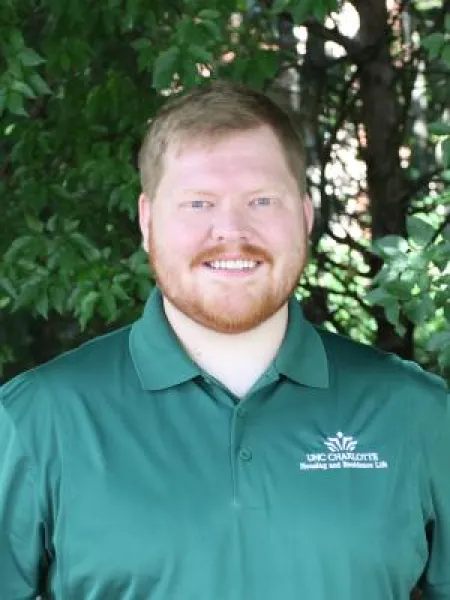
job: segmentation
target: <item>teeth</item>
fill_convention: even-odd
[[[211,268],[216,269],[221,269],[236,270],[251,269],[256,267],[257,263],[256,261],[244,260],[222,260],[218,261],[213,261],[208,263]]]

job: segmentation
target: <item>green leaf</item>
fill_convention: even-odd
[[[445,30],[450,33],[450,14],[447,14],[445,18]]]
[[[437,135],[440,136],[445,135],[449,135],[450,133],[450,123],[445,123],[442,121],[435,121],[437,122],[430,123],[428,127],[429,133],[433,135]]]
[[[31,87],[27,84],[25,82],[16,80],[12,83],[11,89],[16,91],[20,93],[28,98],[36,98],[36,95]]]
[[[28,229],[36,233],[40,234],[42,233],[44,229],[44,225],[41,220],[40,220],[35,216],[31,214],[26,214],[24,219]]]
[[[6,93],[4,90],[0,90],[0,117],[1,117],[5,109],[6,105]]]
[[[102,311],[104,315],[108,322],[112,322],[117,316],[118,311],[116,298],[112,292],[105,286],[102,286],[101,295],[101,303]]]
[[[450,366],[450,346],[448,345],[441,349],[441,350],[437,358],[438,362],[439,365],[442,370],[447,370]]]
[[[301,0],[303,1],[296,2],[292,5],[291,9],[291,13],[294,19],[296,25],[301,25],[308,16],[310,16],[314,8],[314,0]]]
[[[130,299],[130,297],[125,290],[120,284],[121,283],[114,283],[111,288],[111,291],[117,299],[121,302],[128,302]]]
[[[286,11],[291,3],[291,0],[275,0],[272,4],[271,8],[271,12],[275,14]]]
[[[404,327],[400,323],[399,318],[400,320],[400,307],[399,303],[394,300],[384,306],[385,314],[387,319],[391,324],[395,326],[397,330],[400,334],[404,334]]]
[[[49,87],[46,82],[38,73],[34,72],[29,76],[29,81],[33,88],[41,95],[48,95],[52,93],[51,89]]]
[[[27,47],[18,53],[18,57],[20,61],[24,66],[31,67],[37,66],[45,62],[45,59],[32,49]]]
[[[383,287],[378,287],[371,290],[365,295],[364,300],[368,303],[372,305],[383,305],[388,302],[392,302],[392,295],[385,290]]]
[[[179,56],[179,47],[173,46],[159,54],[155,62],[153,73],[153,85],[157,91],[167,88],[171,83],[176,70]]]
[[[26,69],[23,66],[17,58],[17,56],[13,56],[8,59],[8,76],[14,79],[23,80],[25,76],[24,73]]]
[[[186,54],[183,58],[182,64],[181,75],[181,81],[183,85],[186,89],[190,89],[195,85],[199,83],[200,77],[199,75],[196,61],[192,59],[190,55]]]
[[[441,57],[444,62],[446,62],[450,67],[450,43],[447,43],[444,47],[442,51]]]
[[[435,32],[425,37],[422,41],[422,46],[429,52],[430,58],[437,58],[440,54],[442,47],[444,43],[444,35],[437,32]]]
[[[443,161],[446,167],[450,167],[450,138],[446,139],[442,144]]]
[[[212,21],[216,20],[220,18],[221,14],[218,10],[212,9],[206,9],[199,10],[198,17],[204,20],[212,20]]]
[[[192,39],[193,33],[193,29],[195,28],[195,24],[192,17],[184,14],[178,22],[176,29],[176,35],[178,44],[181,45],[187,44]]]
[[[426,246],[431,240],[435,233],[434,227],[420,217],[415,215],[412,215],[407,217],[407,228],[408,236],[419,246]]]
[[[59,314],[63,314],[65,306],[66,298],[66,291],[61,287],[57,285],[54,285],[50,287],[49,293],[51,308],[58,312]]]
[[[209,64],[209,63],[213,62],[214,58],[212,53],[202,47],[195,44],[191,44],[188,49],[189,53],[193,59],[201,63],[205,63]]]
[[[49,300],[47,291],[45,288],[41,290],[41,293],[35,303],[35,308],[36,312],[46,319],[48,318],[49,304]]]
[[[391,294],[391,298],[401,302],[407,301],[412,296],[413,281],[404,281],[400,278],[398,272],[393,271],[390,275],[389,280],[385,282],[384,286],[387,292]]]
[[[405,306],[405,311],[408,316],[415,324],[420,325],[424,324],[435,316],[436,308],[435,304],[432,298],[428,295],[424,294],[417,300]]]
[[[445,205],[450,203],[450,187],[446,187],[448,188],[439,196],[439,201],[440,203]]]
[[[11,30],[9,40],[12,47],[16,52],[21,50],[25,45],[25,42],[22,33],[17,29],[13,29]]]
[[[260,52],[257,58],[257,62],[258,68],[262,75],[264,79],[271,79],[275,74],[279,64],[279,53],[271,50],[267,50]]]
[[[436,333],[432,335],[427,345],[428,350],[432,352],[438,351],[442,348],[450,344],[450,331],[442,331]]]
[[[372,249],[374,253],[382,257],[392,257],[400,253],[407,253],[409,246],[407,240],[400,236],[394,235],[389,235],[374,241]]]
[[[77,311],[78,316],[80,325],[83,330],[85,329],[87,324],[92,317],[96,306],[100,298],[100,293],[95,290],[91,290],[83,297]]]
[[[199,27],[203,27],[214,41],[217,41],[221,39],[222,35],[221,31],[218,25],[214,22],[210,20],[202,20],[198,25]]]
[[[6,100],[6,108],[13,114],[20,116],[29,116],[24,107],[24,102],[23,95],[15,91],[9,91]]]
[[[337,10],[338,6],[337,0],[324,0],[326,1],[312,3],[312,7],[311,13],[314,18],[320,21],[323,21],[326,15],[333,11]]]
[[[1,277],[0,280],[0,287],[2,287],[10,297],[15,298],[16,298],[17,295],[15,290],[10,280],[5,277]]]
[[[450,324],[450,302],[448,302],[448,296],[447,298],[447,302],[445,306],[444,307],[444,316],[448,324],[449,322]]]
[[[131,45],[135,50],[139,50],[148,49],[150,45],[151,47],[151,42],[149,38],[142,37],[135,40],[131,43]]]
[[[77,231],[70,234],[70,239],[74,244],[74,245],[86,260],[93,262],[99,260],[100,256],[100,251],[90,241],[85,235]]]
[[[4,297],[0,297],[0,311],[5,309],[10,305],[12,304],[11,298],[7,296],[2,296]],[[1,376],[1,371],[0,374]]]

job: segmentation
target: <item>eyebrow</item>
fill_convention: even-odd
[[[285,191],[285,189],[277,188],[268,185],[267,187],[263,188],[256,188],[242,194],[246,196],[252,196],[261,195],[266,196],[275,193],[279,193]],[[185,188],[181,190],[181,194],[189,195],[193,195],[211,197],[216,197],[220,196],[220,194],[205,190],[199,189],[189,188]]]
[[[187,195],[195,195],[200,196],[215,197],[219,195],[205,190],[186,188],[185,188],[181,190],[181,193]]]

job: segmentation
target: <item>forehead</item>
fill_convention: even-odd
[[[262,126],[257,128],[245,131],[231,132],[220,136],[208,137],[204,136],[190,140],[184,137],[170,144],[167,151],[164,162],[164,169],[165,175],[187,179],[197,178],[201,176],[208,180],[217,177],[235,177],[243,174],[252,175],[256,178],[290,177],[290,173],[283,149],[277,137],[269,127]]]

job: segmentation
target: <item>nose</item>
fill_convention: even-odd
[[[241,210],[235,207],[228,207],[222,209],[215,214],[212,226],[212,236],[214,241],[222,243],[229,242],[246,242],[249,238],[249,226],[248,221]]]

